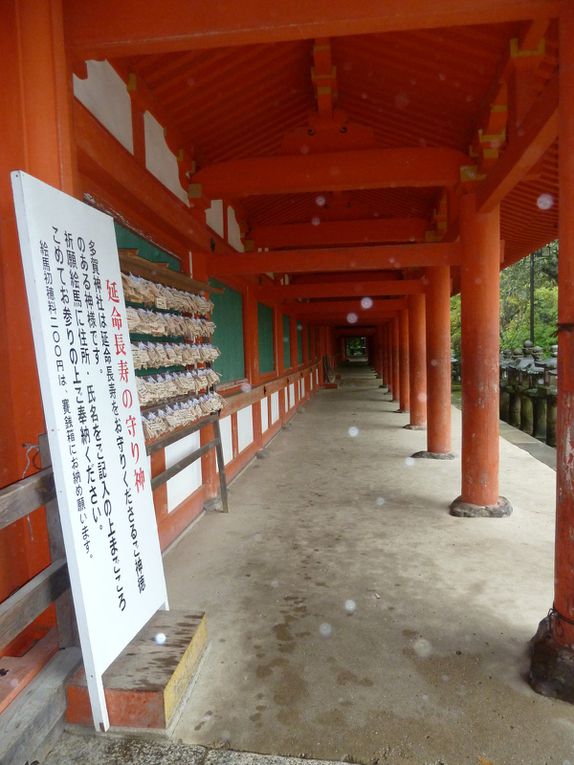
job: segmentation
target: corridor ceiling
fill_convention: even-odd
[[[456,264],[445,248],[458,237],[457,200],[464,191],[475,191],[483,210],[501,202],[501,237],[504,241],[504,263],[508,265],[558,236],[558,167],[557,3],[552,0],[372,0],[269,3],[265,0],[242,0],[226,15],[212,0],[112,1],[85,4],[69,1],[65,13],[66,33],[73,61],[107,57],[146,106],[164,124],[169,144],[188,158],[188,183],[198,203],[221,197],[235,208],[247,249],[286,251],[265,254],[248,271],[286,273],[304,249],[305,272],[333,271],[333,248],[361,246],[343,268],[388,269],[383,278],[407,278],[434,256]],[[404,248],[415,241],[428,248],[427,260],[411,257]],[[236,256],[247,264],[253,255]]]

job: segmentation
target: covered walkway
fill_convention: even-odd
[[[569,705],[535,694],[521,675],[529,668],[525,649],[552,597],[554,471],[522,450],[501,438],[501,490],[513,499],[515,513],[507,519],[462,519],[449,516],[448,506],[459,483],[460,461],[405,460],[414,451],[424,448],[425,432],[403,430],[409,415],[398,414],[372,373],[366,369],[345,371],[340,390],[321,391],[292,422],[290,434],[281,433],[266,450],[269,458],[255,461],[232,485],[230,515],[207,515],[167,554],[166,565],[172,607],[206,609],[211,643],[198,680],[174,735],[185,742],[243,750],[364,762],[421,763],[561,763],[573,760],[574,710]],[[453,409],[455,451],[460,449],[460,413]]]

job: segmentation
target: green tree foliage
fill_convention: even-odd
[[[501,272],[500,285],[500,340],[502,348],[521,347],[524,341],[530,338],[530,258],[527,257]],[[549,353],[550,346],[556,342],[557,302],[558,298],[557,273],[558,269],[558,242],[556,241],[534,252],[534,343],[543,347]]]
[[[500,339],[501,349],[519,347],[530,337],[530,258],[528,256],[500,273]],[[556,344],[556,333],[558,290],[557,282],[558,264],[558,242],[556,241],[534,252],[534,304],[535,308],[534,325],[534,342],[548,352],[551,345]],[[451,299],[451,339],[454,356],[460,359],[461,319],[461,307],[460,294]]]

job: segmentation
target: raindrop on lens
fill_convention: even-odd
[[[361,300],[361,307],[365,310],[372,308],[373,304],[373,300],[369,297],[363,297]]]
[[[345,601],[345,610],[350,614],[354,613],[356,609],[356,604],[354,600],[350,599],[349,599]]]
[[[311,220],[312,225],[315,226],[319,226],[321,221],[320,222],[320,218],[318,216],[314,216]]]
[[[271,586],[274,588],[276,588],[279,586],[279,582],[277,579],[273,579],[271,582]]]
[[[415,462],[414,458],[410,457],[407,457],[405,460],[405,464],[407,467],[411,467],[414,466]]]
[[[252,387],[250,383],[246,382],[241,384],[241,388],[242,392],[247,393],[251,391]]]
[[[438,361],[436,359],[432,359],[430,362],[431,366],[435,367],[438,366]]]
[[[330,624],[326,623],[322,623],[319,628],[319,631],[322,637],[330,637],[332,633],[332,628]]]
[[[377,507],[381,507],[385,504],[385,500],[381,495],[379,498],[378,496],[375,502],[375,503]]]
[[[351,426],[348,430],[348,435],[353,438],[357,437],[359,433],[359,428],[355,426]]]
[[[426,402],[427,400],[427,395],[424,393],[419,393],[417,396],[417,400],[422,403]]]
[[[421,637],[414,641],[413,647],[417,655],[421,658],[427,658],[431,655],[432,651],[432,647],[430,642],[424,638]]]
[[[160,632],[155,635],[154,640],[156,644],[161,645],[165,644],[167,639],[165,634],[161,632]]]
[[[318,195],[315,200],[316,204],[320,207],[323,207],[326,203],[326,197],[322,195]]]
[[[552,208],[554,204],[554,199],[552,195],[547,193],[543,193],[538,197],[537,201],[537,205],[539,209],[544,210],[548,210]]]
[[[357,314],[353,313],[349,313],[348,315],[347,313],[347,322],[351,324],[353,324],[357,322],[358,318]]]

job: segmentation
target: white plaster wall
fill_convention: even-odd
[[[289,393],[288,391],[289,399],[289,404],[288,408],[292,408],[294,406],[295,402],[295,387],[293,383],[289,385]]]
[[[179,181],[178,166],[177,159],[168,146],[165,139],[164,129],[151,113],[146,111],[144,117],[146,167],[162,184],[188,206],[189,201],[186,193]]]
[[[271,394],[271,423],[274,424],[279,418],[279,395],[278,391]]]
[[[265,397],[260,401],[261,419],[261,426],[263,434],[268,429],[269,425],[268,399],[269,397]]]
[[[242,409],[237,412],[238,432],[238,449],[240,453],[253,442],[253,407],[251,405]]]
[[[237,221],[234,209],[230,205],[227,209],[228,243],[238,251],[243,252],[244,248],[241,238],[239,225]]]
[[[168,512],[172,511],[202,485],[201,459],[198,459],[167,482],[167,500]],[[200,435],[198,431],[165,448],[165,456],[166,468],[170,467],[200,447]]]
[[[222,238],[224,233],[223,214],[223,204],[222,200],[212,200],[211,206],[205,210],[205,219],[208,226]]]
[[[220,428],[223,451],[224,461],[225,466],[231,461],[233,457],[232,435],[231,424],[231,416],[228,416],[220,420]]]
[[[73,75],[73,90],[76,97],[93,115],[129,152],[133,153],[133,141],[131,107],[131,100],[124,81],[107,61],[86,61],[88,75],[87,79],[81,79]]]

